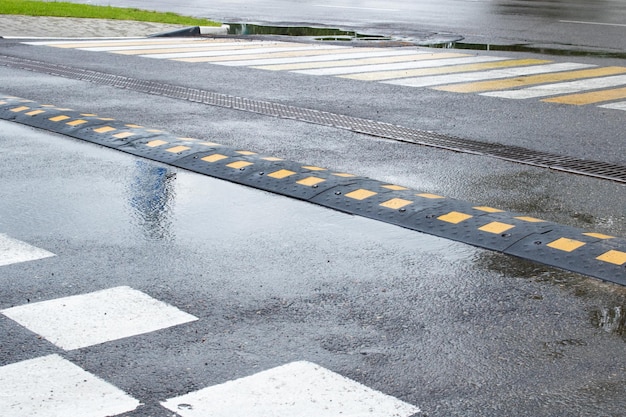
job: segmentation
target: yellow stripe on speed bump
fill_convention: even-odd
[[[402,186],[394,185],[383,185],[382,187],[390,190],[399,191],[404,190],[408,190],[408,188]]]
[[[281,170],[268,174],[268,177],[279,179],[283,179],[291,176],[296,174],[296,172],[285,169],[281,169]]]
[[[70,126],[77,126],[88,123],[88,121],[81,119],[78,119],[70,122],[65,123]]]
[[[49,119],[49,120],[54,122],[58,122],[70,119],[71,117],[64,115],[59,115],[61,116],[57,116],[50,118]]]
[[[434,199],[432,200],[439,199],[445,199],[445,197],[439,195],[428,193],[420,193],[415,195],[417,196],[428,199]]]
[[[567,238],[561,238],[557,240],[549,243],[546,246],[556,249],[567,252],[571,252],[585,245],[587,243],[576,240]]]
[[[373,196],[377,194],[378,193],[369,190],[363,189],[359,189],[354,191],[347,194],[345,196],[356,200],[363,200]]]
[[[515,226],[514,225],[498,222],[492,222],[490,223],[485,225],[479,228],[478,230],[484,231],[490,233],[496,234],[500,234],[510,230],[511,228],[512,230]]]
[[[397,210],[405,207],[414,203],[411,201],[400,198],[394,198],[392,199],[384,202],[380,204],[380,206],[392,209],[396,209]]]
[[[161,140],[154,140],[147,143],[146,142],[146,146],[151,147],[158,147],[168,143],[167,141]]]
[[[254,164],[252,162],[242,161],[237,161],[226,165],[228,167],[235,169],[242,169],[252,165]]]
[[[611,250],[596,258],[601,261],[609,263],[620,266],[626,264],[626,252],[623,252],[615,250]]]
[[[479,206],[475,207],[472,207],[477,210],[482,211],[489,213],[502,213],[505,211],[503,210],[502,210],[486,206]]]
[[[165,150],[168,152],[173,153],[178,153],[183,152],[187,150],[191,149],[191,148],[187,146],[180,145]]]
[[[325,171],[328,169],[315,166],[304,166],[301,168],[313,171]]]
[[[202,160],[211,163],[217,162],[224,159],[228,159],[228,156],[227,156],[220,154],[211,154],[213,155],[206,156],[200,159]]]
[[[519,216],[514,218],[516,219],[531,223],[541,223],[546,221],[539,219],[533,217],[523,216]]]
[[[112,136],[118,139],[125,139],[129,137],[134,136],[135,134],[131,132],[122,132],[115,134]]]
[[[467,214],[454,211],[438,217],[437,218],[437,219],[448,223],[457,224],[469,219],[473,217],[472,215]]]
[[[599,239],[613,239],[616,237],[608,235],[599,233],[583,233],[583,235],[596,238]]]
[[[325,179],[320,178],[311,176],[298,181],[297,180],[297,184],[303,185],[306,186],[310,186],[312,187],[317,185],[326,181]]]
[[[94,129],[95,132],[100,133],[108,133],[117,130],[117,129],[110,126],[105,126],[103,127]]]
[[[35,110],[25,113],[25,114],[29,116],[35,116],[40,114],[45,113],[45,110]]]

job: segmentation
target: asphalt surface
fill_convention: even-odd
[[[144,404],[123,416],[170,416],[159,403],[176,396],[296,361],[308,360],[422,409],[421,415],[537,415],[618,416],[623,412],[626,363],[624,359],[624,288],[574,274],[220,181],[56,135],[2,122],[0,144],[5,160],[0,169],[1,186],[0,233],[54,253],[54,257],[1,267],[1,309],[128,285],[199,319],[177,327],[77,349],[63,349],[1,315],[0,365],[57,354],[124,391]],[[521,212],[565,224],[624,236],[623,187],[614,183],[513,164],[503,161],[373,138],[346,131],[155,96],[0,66],[5,93],[189,136],[365,176],[426,191]],[[517,144],[576,156],[623,163],[622,114],[598,109],[524,104],[430,91],[415,92],[376,84],[229,69],[100,54],[21,45],[16,40],[4,40],[0,53],[193,87],[353,115],[482,140]],[[94,36],[127,36],[109,29]],[[30,32],[20,36],[49,36],[50,32]]]
[[[428,0],[413,2],[403,0],[358,2],[336,0],[332,2],[320,1],[308,4],[295,0],[270,0],[256,1],[245,5],[227,0],[209,2],[198,0],[180,3],[169,0],[157,0],[150,3],[150,8],[161,11],[171,11],[188,15],[198,16],[229,23],[257,23],[280,26],[323,25],[421,40],[427,43],[455,41],[462,37],[464,42],[491,45],[531,44],[540,47],[554,47],[566,50],[580,50],[626,52],[625,28],[626,8],[622,0],[614,0],[589,2],[574,0],[539,2],[532,0]],[[74,0],[74,2],[129,7],[145,7],[145,3],[138,0]]]

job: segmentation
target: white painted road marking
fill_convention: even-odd
[[[317,4],[312,6],[317,7],[326,8],[347,9],[357,10],[378,11],[395,12],[399,12],[400,10],[399,9],[379,8],[358,7],[350,6],[325,5]]]
[[[420,411],[417,407],[385,394],[381,393],[310,362],[301,361],[288,364],[247,377],[231,381],[167,400],[162,405],[183,417],[248,417],[252,416],[267,417],[336,417],[340,416],[395,417],[409,417]]]
[[[599,107],[603,108],[621,110],[626,111],[626,101],[624,101],[620,102],[612,103],[604,105],[600,105]]]
[[[355,51],[354,49],[345,49],[319,56],[312,56],[308,57],[302,56],[291,58],[271,58],[243,61],[232,61],[220,62],[216,64],[231,66],[263,66],[276,65],[297,64],[327,62],[327,63],[359,59],[376,58],[387,58],[427,54],[426,52],[410,50],[400,51],[395,49],[391,50],[372,51],[368,49],[364,52]]]
[[[603,77],[577,81],[548,84],[517,90],[512,90],[484,93],[480,95],[512,99],[523,99],[569,94],[596,89],[617,86],[626,84],[626,75]]]
[[[55,256],[55,254],[39,248],[30,245],[24,242],[11,238],[4,234],[0,234],[0,266],[23,262],[36,260]]]
[[[300,43],[276,41],[250,41],[226,39],[144,39],[114,41],[28,42],[32,45],[46,45],[55,47],[82,49],[159,59],[167,59],[185,62],[292,72],[311,75],[333,76],[364,81],[372,81],[408,87],[433,87],[438,90],[441,86],[521,77],[542,74],[574,71],[595,66],[577,63],[558,63],[542,60],[512,60],[508,58],[453,52],[436,51],[425,48],[386,48]],[[525,98],[572,93],[571,87],[582,86],[580,90],[607,89],[626,84],[621,78],[613,78],[614,83],[603,85],[609,79],[603,76],[567,83],[568,75],[564,73],[564,80],[521,90],[521,85],[506,91],[486,92],[481,95],[505,98]],[[608,103],[623,98],[613,90],[607,90],[606,96],[596,95],[588,102],[572,103],[564,99],[563,104],[592,104],[607,103],[604,108],[625,111],[622,105]],[[620,24],[561,20],[561,22],[615,26]],[[329,7],[352,8],[343,6],[315,5],[315,7]],[[539,89],[544,92],[554,87],[549,93],[538,93]],[[561,86],[564,92],[558,91]]]
[[[556,64],[546,64],[515,68],[511,68],[447,75],[443,75],[420,77],[387,81],[383,81],[383,83],[415,87],[424,87],[437,85],[498,79],[521,76],[572,70],[593,67],[593,65],[570,63],[558,63]]]
[[[65,350],[77,349],[127,337],[151,332],[197,320],[198,318],[131,288],[123,286],[81,295],[77,295],[14,307],[0,311],[1,313]]]
[[[100,379],[57,355],[50,355],[0,367],[0,415],[20,417],[68,417],[72,416],[89,417],[103,417],[116,415],[135,410],[141,403],[112,385]]]
[[[620,27],[626,27],[626,24],[608,23],[599,22],[581,21],[563,20],[559,20],[559,22],[564,23],[582,24],[591,25],[611,26]]]
[[[426,68],[431,68],[443,66],[491,62],[499,61],[503,58],[483,56],[485,57],[465,57],[438,59],[439,54],[432,54],[431,59],[427,59],[414,61],[388,64],[364,65],[349,67],[345,67],[292,71],[297,73],[313,75],[339,75],[359,73],[398,70]]]
[[[139,56],[157,59],[175,59],[186,58],[203,57],[248,55],[264,53],[286,52],[309,51],[321,49],[321,46],[315,45],[310,45],[306,46],[296,46],[292,47],[282,46],[262,48],[247,49],[227,50],[196,52],[188,52],[160,54],[151,54],[141,55]],[[329,48],[333,49],[334,46],[325,46],[324,49]],[[339,49],[342,47],[336,47],[334,49]]]

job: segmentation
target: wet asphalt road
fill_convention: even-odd
[[[345,0],[304,3],[296,0],[269,0],[245,2],[219,1],[188,1],[183,4],[167,0],[157,0],[150,3],[152,9],[210,18],[221,22],[240,23],[258,23],[280,25],[322,25],[357,29],[436,42],[464,38],[465,42],[484,44],[508,44],[525,43],[569,49],[580,49],[625,52],[626,2],[619,0],[586,1],[576,0],[535,1],[531,0],[445,0],[412,2],[403,0],[358,2]],[[145,7],[145,2],[134,0],[75,0],[73,2],[130,7]]]
[[[0,126],[0,233],[54,253],[55,257],[0,267],[1,309],[119,286],[129,286],[196,316],[198,321],[164,330],[65,352],[0,314],[0,366],[55,353],[124,390],[145,405],[123,416],[171,416],[159,403],[168,398],[295,361],[308,360],[423,409],[422,415],[457,416],[620,416],[626,405],[626,360],[624,354],[625,289],[577,275],[201,176],[68,138],[1,121]],[[377,139],[337,129],[272,118],[18,70],[0,67],[5,93],[248,149],[523,213],[570,225],[626,237],[623,185],[529,167],[492,159]],[[623,163],[623,115],[597,109],[504,101],[425,90],[407,92],[399,87],[232,68],[209,67],[83,52],[30,47],[2,40],[2,53],[74,66],[391,122],[475,139],[515,144],[557,153]]]
[[[495,416],[620,415],[624,407],[624,322],[616,309],[625,304],[624,288],[602,284],[587,278],[456,243],[197,175],[70,139],[2,122],[1,146],[3,151],[2,180],[1,220],[2,233],[55,253],[56,257],[2,267],[2,308],[127,285],[200,318],[191,324],[65,352],[4,317],[0,321],[4,337],[0,347],[1,365],[56,353],[113,384],[146,404],[125,416],[170,416],[157,404],[164,399],[299,360],[311,361],[423,409],[423,415]],[[165,172],[167,178],[157,194],[161,204],[153,204],[155,185]]]

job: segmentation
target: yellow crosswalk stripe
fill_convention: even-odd
[[[606,90],[584,93],[574,94],[540,100],[544,102],[577,105],[583,105],[616,100],[626,98],[626,87],[621,88]]]
[[[283,52],[271,52],[255,54],[238,55],[218,56],[197,57],[181,58],[171,58],[175,61],[197,63],[214,63],[234,61],[238,61],[260,59],[283,58],[298,56],[312,56],[328,54],[330,50],[323,50],[307,50]],[[337,49],[333,49],[333,53],[338,51]]]
[[[339,77],[359,80],[372,81],[379,81],[400,78],[417,77],[431,75],[438,75],[458,73],[510,67],[536,65],[552,62],[547,60],[531,59],[521,59],[519,60],[509,60],[483,63],[448,66],[410,70],[405,70],[387,71],[367,73],[340,75]]]
[[[599,68],[544,74],[524,76],[500,80],[485,81],[452,85],[439,87],[433,89],[444,91],[462,93],[467,93],[488,91],[503,90],[530,85],[555,82],[596,77],[626,73],[626,67],[606,67]]]
[[[318,62],[302,63],[255,66],[252,68],[267,70],[291,70],[314,69],[351,66],[393,63],[406,62],[436,58],[440,59],[469,56],[466,54],[451,53],[427,54],[418,54],[394,56],[385,57],[363,58],[348,60],[341,60],[325,62]],[[355,52],[362,52],[362,50],[355,48]]]

